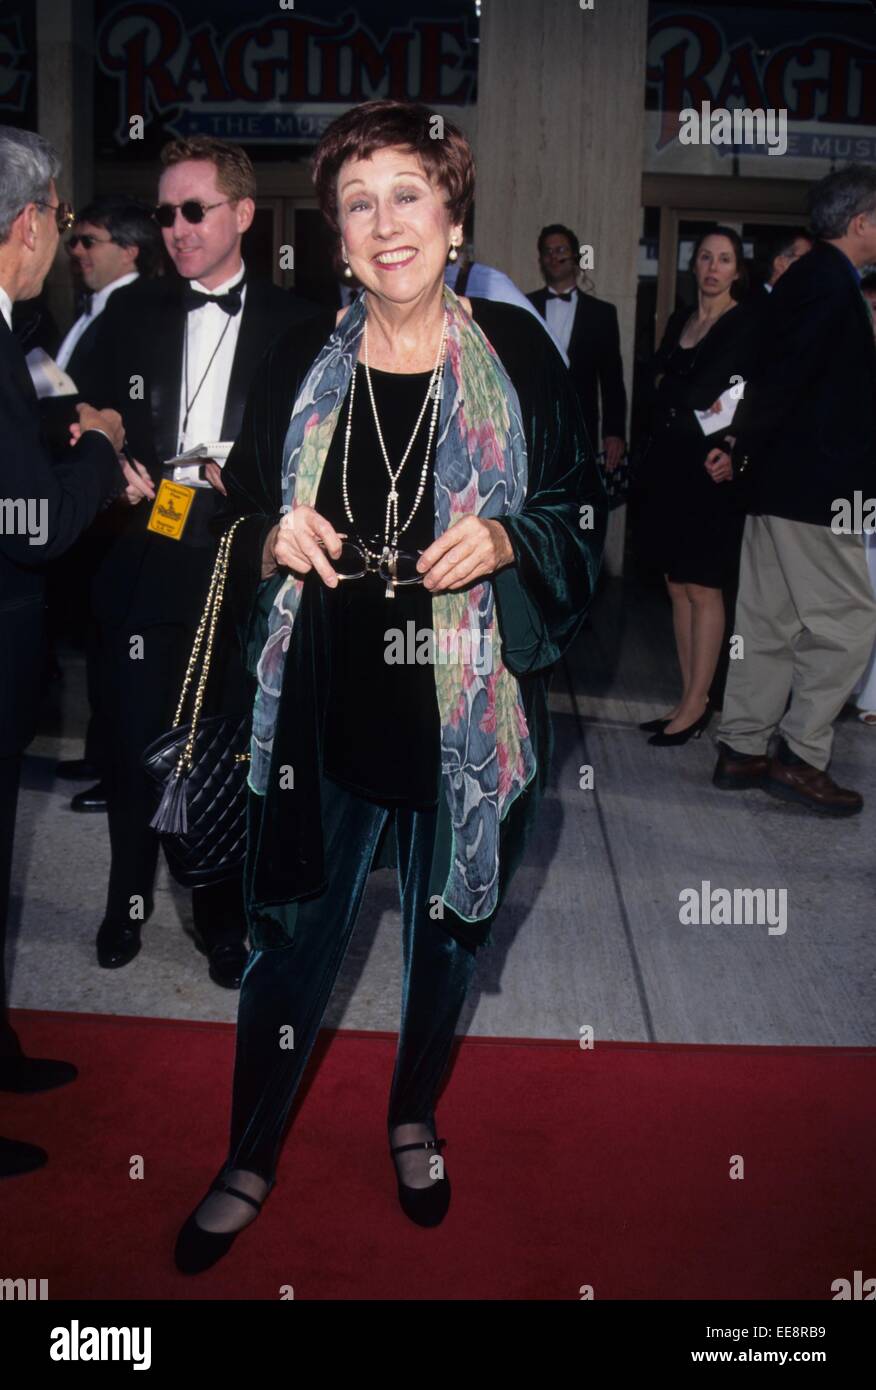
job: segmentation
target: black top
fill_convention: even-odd
[[[330,778],[371,799],[413,806],[435,806],[438,795],[440,729],[432,663],[412,661],[422,632],[433,628],[431,593],[421,584],[396,587],[393,598],[386,598],[386,584],[375,574],[343,580],[328,594],[331,629],[331,668],[324,734],[324,770]],[[342,464],[349,409],[349,392],[338,421],[323,470],[315,507],[341,534],[356,533],[367,541],[384,535],[386,504],[390,483],[375,425],[363,367],[358,366],[348,468],[348,491],[354,527],[345,513],[342,490]],[[432,372],[397,374],[371,369],[371,382],[390,466],[398,469],[423,404]],[[425,550],[434,540],[434,463],[437,429],[432,441],[425,489],[410,525],[399,537],[399,549],[414,553]],[[420,480],[433,403],[430,399],[398,482],[400,526],[404,526],[413,506]],[[387,651],[394,629],[404,635],[403,663],[386,662]]]

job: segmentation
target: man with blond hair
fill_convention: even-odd
[[[89,389],[110,405],[125,408],[129,449],[155,489],[173,478],[166,461],[207,442],[233,442],[239,430],[246,398],[264,352],[283,331],[317,312],[315,307],[247,271],[240,244],[255,215],[256,180],[252,164],[241,147],[205,137],[175,140],[163,148],[156,214],[166,249],[178,272],[106,306]],[[139,759],[150,742],[169,729],[209,583],[217,545],[210,524],[221,497],[221,468],[213,462],[202,465],[204,477],[191,480],[188,512],[181,533],[168,536],[148,527],[156,502],[136,507],[95,578],[95,610],[100,628],[101,704],[107,720],[107,799],[112,858],[105,913],[97,935],[98,961],[105,969],[124,966],[139,952],[141,923],[151,915],[159,839],[149,825],[155,809],[153,793]],[[195,942],[208,958],[210,977],[221,986],[237,989],[246,961],[246,923],[240,878],[193,890]],[[218,642],[210,688],[222,694],[223,713],[246,708],[250,692],[234,642]]]

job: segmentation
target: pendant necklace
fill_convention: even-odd
[[[363,333],[364,355],[363,366],[377,435],[390,483],[385,514],[383,551],[379,555],[365,548],[366,556],[373,561],[390,561],[398,547],[398,539],[408,528],[417,511],[425,491],[431,447],[436,427],[443,383],[443,373],[446,351],[448,317],[445,313],[438,353],[421,409],[405,452],[397,469],[393,472],[388,456],[379,420],[368,364],[368,325],[366,316]],[[403,525],[399,526],[397,484],[412,448],[431,396],[433,403],[423,465],[413,506]],[[356,525],[351,509],[347,485],[349,450],[355,394],[357,361],[354,365],[351,381],[342,470],[342,490],[345,513],[351,526],[356,531]],[[388,580],[384,597],[395,597],[392,583]]]

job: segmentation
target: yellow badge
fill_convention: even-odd
[[[185,485],[174,483],[164,479],[160,484],[146,528],[173,540],[179,540],[183,532],[194,497],[194,489]]]

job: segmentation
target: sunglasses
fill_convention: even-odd
[[[327,556],[339,579],[357,579],[374,572],[385,582],[395,587],[423,583],[424,575],[418,572],[416,567],[422,551],[413,553],[391,548],[379,537],[375,535],[367,545],[357,537],[339,533],[343,545],[339,557]]]
[[[44,200],[35,200],[35,205],[55,212],[56,222],[59,232],[63,233],[68,231],[75,224],[75,214],[72,206],[69,202],[62,201],[55,205],[51,204]]]
[[[100,238],[87,234],[75,234],[69,238],[65,244],[67,250],[73,251],[80,243],[85,251],[90,250],[93,245],[110,244],[114,242],[114,238],[109,237],[105,238]]]
[[[227,199],[207,206],[196,200],[187,200],[180,204],[165,203],[158,206],[155,210],[154,216],[160,227],[168,229],[174,225],[177,208],[181,211],[184,219],[191,224],[197,224],[203,221],[207,212],[219,206],[228,204],[233,200]]]

